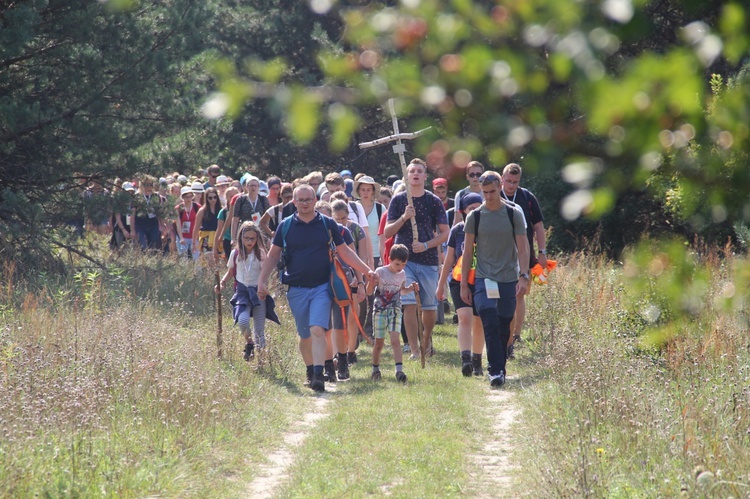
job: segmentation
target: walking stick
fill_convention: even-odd
[[[215,272],[215,282],[216,288],[220,291],[216,294],[217,298],[217,320],[218,324],[216,341],[217,343],[217,355],[219,359],[222,359],[222,349],[223,345],[222,330],[222,297],[220,283],[220,277],[219,272],[217,269]]]

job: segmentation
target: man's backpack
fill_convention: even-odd
[[[476,263],[476,244],[478,233],[481,209],[481,206],[472,211],[474,215],[474,224],[475,246],[474,248],[472,265],[468,277],[468,283],[473,285],[475,283]],[[452,277],[456,282],[461,282],[462,276],[461,266],[464,253],[457,259],[452,272]],[[515,226],[513,218],[513,208],[507,204],[505,206],[508,217],[512,227],[513,236],[515,239]],[[466,218],[468,219],[468,214]]]

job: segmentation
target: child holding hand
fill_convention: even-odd
[[[403,355],[400,343],[400,331],[402,312],[400,295],[411,291],[418,292],[420,287],[416,281],[406,286],[406,276],[404,268],[408,260],[409,250],[404,244],[394,244],[389,252],[390,262],[387,266],[378,267],[375,271],[379,278],[377,285],[372,281],[367,284],[367,295],[375,294],[373,309],[373,330],[375,341],[372,352],[372,380],[380,380],[382,376],[379,367],[380,357],[384,344],[386,335],[390,333],[390,339],[393,351],[396,371],[396,378],[399,382],[406,383],[407,377],[403,370]]]
[[[245,338],[244,360],[248,361],[254,357],[255,348],[264,349],[266,344],[265,331],[265,322],[267,318],[279,324],[278,316],[274,313],[274,301],[270,294],[264,300],[260,299],[257,293],[258,282],[263,258],[267,251],[265,247],[265,241],[260,229],[254,222],[246,221],[241,226],[238,232],[236,246],[230,253],[227,263],[228,270],[221,280],[217,294],[232,275],[235,279],[235,292],[230,301],[233,307],[233,316]],[[251,332],[250,321],[253,317],[253,329]]]

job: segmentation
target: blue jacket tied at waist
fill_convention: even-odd
[[[258,295],[256,286],[246,286],[237,280],[235,292],[229,302],[233,307],[233,316],[235,324],[237,323],[240,315],[250,304],[250,315],[252,318],[253,308],[260,306],[260,299]],[[275,311],[275,303],[272,296],[268,294],[265,299],[266,309],[266,318],[280,325],[280,320]]]

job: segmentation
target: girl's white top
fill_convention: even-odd
[[[244,285],[247,286],[256,286],[258,285],[261,268],[261,261],[257,259],[252,250],[244,261],[237,254],[236,262],[237,266],[236,279]],[[234,266],[236,250],[235,248],[230,255],[226,266],[231,270]]]

